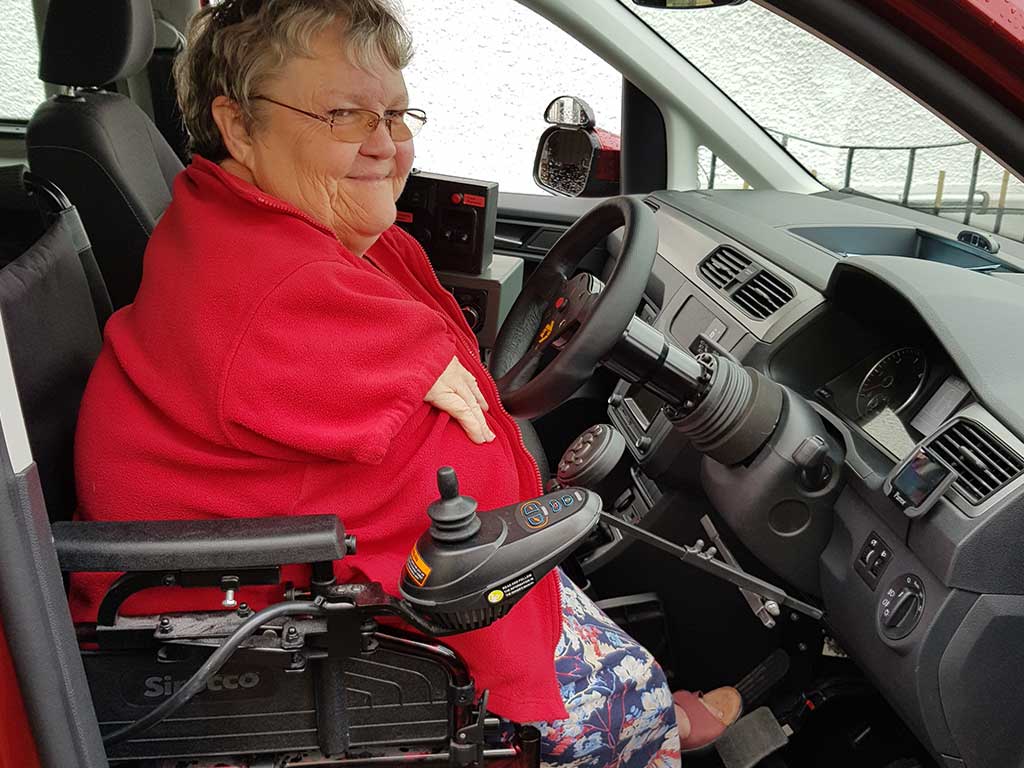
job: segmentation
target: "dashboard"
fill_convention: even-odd
[[[829,629],[941,763],[953,766],[1024,765],[1024,733],[1007,722],[1006,711],[1024,711],[1024,665],[1019,664],[1019,649],[1024,641],[1024,386],[1024,348],[1012,336],[1024,321],[1024,246],[1004,240],[997,254],[966,244],[962,225],[862,198],[833,192],[807,197],[780,192],[657,192],[647,200],[656,211],[661,242],[640,315],[693,353],[710,350],[755,368],[809,401],[845,452],[842,487],[828,501],[831,514],[827,526],[775,526],[786,501],[766,501],[767,529],[719,509],[728,526],[757,558],[794,589],[823,605]],[[662,401],[639,386],[620,381],[609,403],[609,419],[624,434],[633,462],[633,490],[617,508],[632,521],[643,520],[664,492],[707,482],[709,465],[673,428]],[[911,518],[892,500],[885,479],[919,451],[956,470],[956,479],[926,514]]]

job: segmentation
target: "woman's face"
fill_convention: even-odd
[[[291,204],[333,228],[341,242],[361,255],[396,219],[395,202],[402,191],[414,158],[413,140],[393,141],[383,120],[361,145],[334,140],[327,124],[266,101],[256,101],[261,115],[251,137],[250,161],[245,162],[257,187]],[[379,113],[408,107],[408,96],[403,74],[382,62],[368,70],[361,69],[348,62],[343,52],[344,39],[339,27],[329,28],[315,40],[312,58],[293,57],[276,77],[266,83],[261,94],[299,109],[323,115],[337,109],[354,108],[367,109]]]

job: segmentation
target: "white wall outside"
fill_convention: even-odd
[[[43,85],[38,79],[38,51],[31,0],[0,0],[0,118],[27,119],[44,97]]]
[[[406,73],[413,105],[427,110],[430,122],[417,141],[417,167],[499,181],[504,191],[540,193],[531,178],[537,139],[546,126],[540,115],[553,97],[567,92],[584,98],[595,108],[601,127],[618,132],[621,81],[614,70],[570,37],[513,0],[403,0],[418,53]],[[691,12],[636,9],[660,33],[765,126],[795,136],[835,145],[915,145],[956,142],[962,137],[910,98],[823,42],[751,2],[742,6]],[[27,118],[44,95],[36,76],[38,57],[30,0],[0,0],[0,117]],[[923,202],[934,198],[939,170],[946,171],[946,200],[965,198],[974,154],[972,146],[918,152],[912,198]],[[902,193],[908,154],[882,151],[858,151],[851,180],[853,187],[892,198]],[[789,150],[829,186],[840,186],[844,178],[845,150],[823,148],[793,140]],[[983,155],[978,188],[995,202],[1004,175],[1001,166]],[[715,186],[739,186],[742,182],[719,164]],[[1016,179],[1010,180],[1010,203],[1019,201],[1024,190]],[[705,184],[711,154],[702,152]]]

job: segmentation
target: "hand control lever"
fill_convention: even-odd
[[[753,592],[743,587],[737,587],[740,592],[757,618],[762,622],[765,627],[770,629],[775,626],[775,618],[781,613],[778,603],[773,600],[768,600]],[[727,563],[737,569],[742,570],[738,561],[722,540],[718,531],[709,517],[705,514],[700,521],[702,526],[712,542],[716,545],[717,549]]]
[[[810,604],[788,595],[784,590],[747,573],[734,565],[715,559],[713,550],[704,550],[702,541],[699,546],[687,547],[678,545],[606,512],[601,512],[600,517],[602,522],[668,553],[688,564],[755,594],[766,600],[806,615],[814,619],[821,619],[824,614],[822,610]]]

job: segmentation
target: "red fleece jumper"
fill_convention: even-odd
[[[484,511],[540,493],[539,474],[478,355],[474,339],[453,298],[441,288],[419,244],[396,226],[386,231],[362,259],[342,247],[327,227],[199,157],[174,181],[173,200],[155,230],[146,251],[142,283],[135,302],[116,313],[106,325],[104,346],[86,388],[76,434],[76,472],[82,521],[336,514],[358,539],[358,552],[337,565],[340,580],[380,582],[393,596],[411,546],[429,523],[425,508],[437,496],[436,469],[446,464],[456,468],[462,492],[476,498]],[[466,659],[479,690],[489,688],[491,709],[513,721],[553,720],[567,717],[554,673],[554,652],[561,628],[559,584],[552,572],[501,620],[486,628],[444,640]],[[422,400],[454,355],[476,378],[490,406],[486,419],[497,439],[475,446],[451,418]],[[138,594],[123,605],[124,615],[220,607],[220,591],[160,589]],[[72,579],[71,604],[76,621],[94,621],[100,599],[117,574],[83,574]],[[270,588],[244,588],[239,597],[258,609],[274,598]],[[291,565],[282,578],[308,584],[308,574]]]

